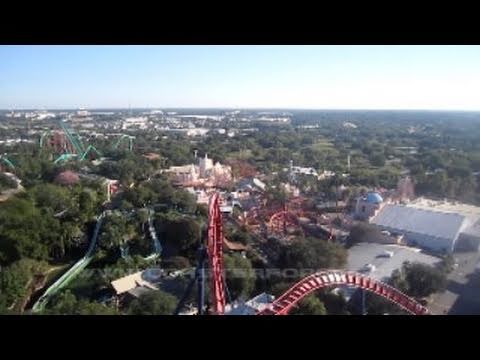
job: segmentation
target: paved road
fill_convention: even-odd
[[[432,303],[428,306],[432,314],[465,315],[480,314],[480,275],[474,273],[475,267],[478,263],[480,259],[480,253],[477,252],[464,253],[453,254],[457,260],[458,266],[449,276],[449,282],[447,286],[447,290],[443,293],[433,296]]]

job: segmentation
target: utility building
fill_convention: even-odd
[[[400,205],[390,204],[386,204],[371,220],[370,222],[392,233],[403,234],[408,244],[437,252],[445,252],[450,253],[454,251],[458,239],[461,233],[468,225],[465,217],[459,214],[442,212]]]

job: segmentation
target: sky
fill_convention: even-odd
[[[202,46],[38,46],[0,46],[0,109],[125,108],[174,108],[178,107],[223,108],[379,109],[472,110],[480,110],[480,46],[359,46]]]

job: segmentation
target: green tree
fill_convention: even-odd
[[[137,235],[130,239],[129,241],[130,255],[134,254],[138,254],[142,256],[148,256],[152,253],[153,249],[152,242],[147,236],[141,235]]]
[[[41,274],[46,270],[47,266],[46,262],[41,262],[26,258],[24,258],[13,263],[6,267],[1,269],[0,276],[0,293],[3,294],[4,300],[9,306],[14,302],[19,300],[26,296],[28,288],[28,283],[32,280],[34,275]]]
[[[413,263],[411,264],[405,265],[405,277],[409,285],[409,293],[413,296],[425,297],[435,292],[445,289],[447,281],[445,273],[435,267],[419,263]]]
[[[162,267],[166,269],[170,269],[177,270],[183,269],[191,267],[191,263],[190,262],[187,258],[180,256],[173,256],[175,257],[168,258],[162,261]]]
[[[8,176],[2,173],[0,173],[0,192],[6,189],[16,188],[17,186],[16,182]]]
[[[435,173],[430,177],[429,176],[428,186],[431,190],[432,193],[442,196],[445,192],[446,189],[448,185],[448,177],[446,172],[444,171],[440,171]]]
[[[347,239],[347,243],[349,247],[361,242],[375,242],[375,240],[382,237],[381,231],[373,225],[365,223],[360,223],[353,226],[351,230]]]
[[[121,201],[119,207],[120,210],[128,210],[126,211],[132,210],[134,209],[134,205],[131,202],[124,199],[122,200]]]
[[[136,212],[136,216],[140,224],[144,224],[147,223],[149,216],[149,211],[146,209],[140,209]]]
[[[141,295],[138,299],[136,299],[130,303],[128,310],[128,314],[133,315],[172,315],[178,303],[178,299],[174,296],[160,290],[154,290]]]
[[[279,187],[277,186],[276,188],[270,187],[267,188],[265,195],[269,204],[283,204],[287,201],[288,195],[283,187]]]
[[[373,166],[376,166],[381,167],[385,165],[385,162],[386,160],[384,155],[380,153],[373,153],[369,158],[370,161]]]
[[[42,184],[34,187],[29,191],[29,195],[33,198],[35,203],[37,207],[44,209],[47,211],[51,210],[53,213],[57,213],[61,211],[66,210],[74,206],[71,195],[67,189],[56,185],[50,184]]]
[[[289,268],[301,270],[304,269],[311,269],[313,270],[320,269],[342,268],[346,263],[347,257],[347,250],[337,243],[333,243],[310,237],[307,238],[300,238],[298,239],[290,245],[284,246],[280,253],[279,264],[281,268]]]
[[[6,315],[10,313],[8,304],[6,296],[2,292],[0,289],[0,315]]]
[[[53,258],[57,259],[61,259],[65,256],[67,252],[77,247],[82,243],[81,239],[85,239],[85,234],[78,223],[73,221],[64,221],[61,225],[56,234],[56,240],[50,247],[50,252]]]
[[[249,259],[245,258],[238,254],[224,255],[224,265],[226,272],[226,280],[230,295],[234,299],[240,298],[246,299],[250,296],[255,286],[256,277]]]
[[[397,305],[386,299],[373,293],[366,292],[365,297],[366,311],[368,315],[382,315],[386,314],[393,315],[406,315],[408,314]]]
[[[198,206],[197,204],[196,212],[197,216],[201,217],[206,219],[208,216],[208,209],[206,205],[204,204],[199,204]],[[235,207],[234,212],[236,209]]]
[[[314,295],[309,295],[303,299],[290,311],[290,315],[326,315],[327,313],[325,306],[320,300],[319,298]]]
[[[392,273],[392,274],[390,278],[389,283],[397,289],[401,291],[401,292],[408,293],[409,285],[406,279],[405,280],[405,275],[402,271],[402,269],[395,269]]]
[[[56,241],[56,232],[60,227],[58,220],[50,216],[44,216],[39,209],[34,206],[31,201],[14,197],[3,204],[0,208],[0,260],[5,264],[25,257],[40,260],[47,260],[49,257],[49,245]]]
[[[437,292],[445,289],[447,282],[447,277],[446,272],[439,268],[425,264],[419,263],[413,263],[405,262],[402,267],[401,271],[392,275],[391,281],[392,285],[405,292],[409,295],[415,297],[425,297]]]
[[[324,291],[319,291],[317,296],[321,300],[325,307],[328,315],[349,315],[348,306],[347,302],[345,298],[342,294],[336,294],[328,290],[322,290]]]
[[[270,293],[277,298],[286,292],[294,283],[292,282],[286,282],[282,281],[282,279],[275,277],[277,276],[272,276],[273,278],[271,282],[273,284],[270,288]]]
[[[84,189],[80,192],[79,199],[79,209],[83,216],[83,219],[87,220],[92,218],[95,216],[97,203],[97,196],[95,192],[89,189]]]
[[[58,296],[52,300],[52,304],[43,312],[48,315],[114,315],[118,312],[113,308],[99,303],[77,298],[69,289],[57,295]]]
[[[132,225],[128,223],[126,218],[122,214],[118,213],[113,213],[107,217],[101,229],[99,239],[99,243],[101,247],[108,250],[115,249],[124,244],[133,237],[135,233]]]
[[[58,315],[73,315],[76,313],[77,305],[77,300],[75,295],[68,290],[66,290],[58,295],[52,299],[52,303],[46,311],[45,309],[45,314]]]
[[[165,241],[174,246],[181,252],[188,251],[198,244],[201,229],[199,224],[194,218],[173,213],[168,213],[166,214],[159,214],[156,218],[156,226],[159,232],[163,234]]]
[[[235,231],[234,231],[231,236],[231,241],[242,243],[242,244],[247,245],[251,242],[251,237],[248,232],[242,229],[240,229]]]

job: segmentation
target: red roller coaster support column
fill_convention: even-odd
[[[222,215],[220,209],[220,201],[219,194],[215,193],[210,200],[208,218],[208,236],[207,249],[211,274],[210,273],[211,283],[211,299],[214,313],[218,315],[224,315],[226,301],[225,296],[225,283],[224,272],[223,249]]]

